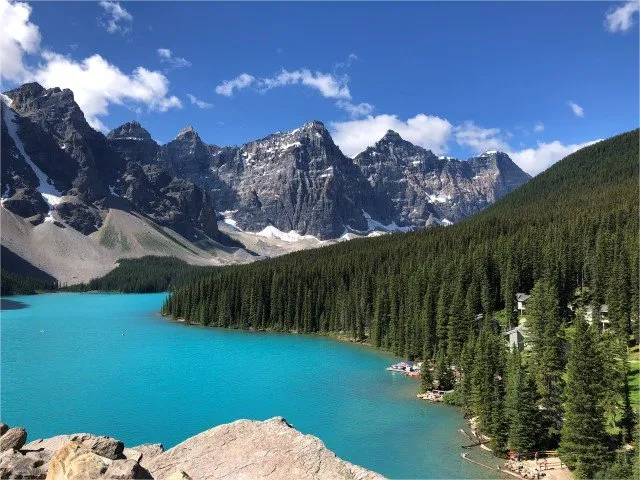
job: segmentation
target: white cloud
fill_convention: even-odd
[[[105,12],[103,16],[100,20],[104,28],[110,33],[117,33],[126,34],[131,31],[131,25],[134,17],[123,7],[118,2],[112,1],[100,1],[99,5]]]
[[[205,109],[212,108],[213,104],[204,101],[199,99],[193,95],[191,94],[187,94],[187,96],[192,104],[197,106],[198,108]]]
[[[507,150],[506,152],[520,168],[531,175],[535,175],[545,170],[558,161],[570,154],[580,149],[600,141],[596,140],[578,144],[565,145],[558,141],[554,141],[549,143],[539,143],[536,148],[529,148],[518,151],[513,151]]]
[[[244,73],[231,80],[227,80],[215,87],[217,93],[229,97],[233,95],[234,90],[240,90],[254,85],[262,94],[272,89],[284,86],[300,84],[314,89],[320,92],[325,98],[340,99],[351,99],[351,95],[348,87],[348,77],[344,76],[337,76],[321,72],[312,73],[309,69],[303,69],[292,71],[284,69],[277,74],[271,77],[262,78],[258,79],[250,74]]]
[[[634,26],[636,22],[635,18],[640,10],[640,2],[637,0],[633,0],[608,11],[605,17],[604,24],[607,30],[613,33],[620,32],[627,32]]]
[[[373,112],[374,106],[368,103],[363,103],[355,104],[347,100],[338,100],[335,105],[346,111],[353,118],[357,118],[369,115]]]
[[[541,122],[536,122],[534,127],[534,131],[536,132],[540,132],[544,131],[545,127],[543,123]]]
[[[341,122],[334,122],[330,124],[334,141],[346,155],[353,157],[381,139],[388,130],[393,130],[400,134],[406,140],[439,153],[446,152],[446,144],[452,134],[452,125],[445,119],[434,116],[419,114],[405,121],[401,120],[395,115],[382,114],[375,116],[369,116],[364,119]]]
[[[571,101],[570,101],[566,103],[572,110],[575,116],[580,118],[584,117],[584,108],[577,104]]]
[[[458,144],[469,147],[478,154],[488,150],[498,150],[507,153],[514,162],[523,170],[531,175],[536,175],[566,156],[584,147],[601,140],[590,141],[583,143],[566,145],[557,140],[549,143],[538,143],[536,147],[519,150],[512,148],[505,139],[505,135],[497,128],[485,128],[478,126],[472,122],[468,121],[459,126],[455,127],[455,136]],[[535,125],[535,131],[542,131],[545,127],[540,122]]]
[[[317,90],[326,98],[345,99],[351,99],[351,95],[347,83],[349,77],[339,77],[329,74],[318,72],[313,73],[307,69],[291,71],[284,69],[277,75],[269,78],[264,78],[260,80],[260,89],[265,92],[271,89],[283,86],[301,84]]]
[[[161,62],[170,64],[174,68],[190,67],[192,65],[191,62],[181,57],[175,57],[170,49],[164,48],[158,48],[157,52]]]
[[[161,48],[157,49],[157,52],[160,57],[166,59],[170,59],[172,56],[172,52],[170,49],[164,48]]]
[[[131,75],[125,74],[99,55],[95,54],[79,62],[54,52],[44,51],[41,55],[45,62],[33,74],[33,79],[47,88],[55,87],[69,88],[73,91],[75,100],[82,109],[89,123],[93,126],[99,126],[98,116],[107,115],[109,104],[123,105],[128,102],[145,104],[150,110],[161,111],[182,107],[181,102],[177,97],[168,95],[169,81],[162,73],[137,66]]]
[[[226,80],[215,88],[216,93],[224,96],[231,97],[233,94],[234,90],[240,90],[245,88],[249,86],[256,81],[255,77],[246,73],[242,73],[237,77],[231,80]]]
[[[29,76],[24,64],[24,54],[35,54],[39,49],[41,37],[38,27],[29,21],[31,7],[25,3],[10,3],[6,0],[0,0],[0,77],[11,81],[22,82]]]
[[[94,128],[106,131],[106,127],[99,117],[106,115],[110,104],[125,105],[131,108],[146,106],[149,110],[160,111],[181,107],[181,101],[175,96],[169,95],[169,81],[161,72],[149,70],[143,67],[138,67],[130,74],[125,74],[115,66],[96,53],[80,61],[55,52],[39,50],[41,39],[37,26],[29,22],[31,8],[23,3],[10,4],[5,0],[0,0],[1,37],[2,78],[17,83],[36,81],[47,88],[56,87],[72,89],[76,101],[83,111],[87,120]],[[40,55],[40,63],[35,67],[29,67],[24,58],[26,54]]]
[[[485,128],[478,126],[472,121],[467,121],[455,128],[455,137],[456,141],[459,145],[468,147],[477,153],[481,153],[487,150],[505,150],[508,144],[503,140],[500,128]]]

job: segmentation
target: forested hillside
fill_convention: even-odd
[[[0,283],[2,296],[15,295],[28,295],[48,291],[53,291],[57,290],[58,286],[55,279],[51,280],[41,279],[12,272],[2,269]]]
[[[69,291],[103,291],[129,293],[149,293],[173,290],[178,287],[193,281],[213,271],[211,267],[189,265],[185,261],[172,257],[147,256],[137,259],[121,259],[116,268],[104,276],[86,283],[63,288]]]
[[[53,291],[58,288],[58,284],[55,278],[49,275],[45,272],[35,267],[14,253],[3,245],[0,254],[1,276],[0,284],[1,288],[1,295],[5,296],[8,295],[33,294],[44,291]]]
[[[638,129],[593,145],[572,154],[480,214],[454,226],[349,242],[247,265],[216,269],[212,274],[177,290],[165,303],[162,313],[204,325],[303,332],[340,333],[409,358],[432,359],[440,385],[453,384],[452,370],[458,374],[455,399],[468,413],[477,416],[481,430],[491,437],[494,451],[560,447],[563,457],[581,478],[604,474],[606,468],[619,468],[622,476],[631,475],[626,457],[612,455],[617,445],[631,437],[634,416],[629,403],[626,355],[627,343],[638,335]],[[486,325],[495,313],[505,329],[518,323],[514,296],[519,291],[533,294],[526,318],[531,348],[515,359],[508,353],[501,335],[475,318],[483,312]],[[589,304],[597,309],[607,303],[611,327],[606,335],[583,323],[581,314]],[[588,419],[574,400],[594,404],[588,420],[588,432],[580,426]],[[586,359],[565,347],[573,341],[593,354]],[[576,377],[579,370],[589,382]]]

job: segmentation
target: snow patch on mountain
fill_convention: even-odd
[[[224,218],[223,222],[228,225],[234,228],[235,230],[242,231],[237,225],[237,221],[233,219],[233,215],[238,211],[236,210],[226,210],[219,213],[224,216]]]
[[[293,229],[287,233],[286,233],[271,225],[266,227],[262,230],[255,233],[255,235],[267,238],[278,239],[287,242],[297,242],[303,240],[315,240],[319,242],[321,241],[316,237],[311,235],[301,235]]]
[[[363,210],[362,212],[368,224],[368,232],[382,231],[383,232],[407,232],[413,230],[413,227],[404,227],[398,226],[395,222],[385,225],[378,221],[373,219],[368,213]]]
[[[429,194],[428,197],[430,202],[433,203],[445,203],[451,200],[453,198],[449,195],[445,195],[441,193],[436,194],[438,195]]]
[[[51,210],[61,202],[62,193],[55,188],[47,175],[34,163],[26,152],[23,143],[18,134],[18,126],[15,120],[15,112],[7,106],[3,110],[4,120],[7,127],[8,133],[20,153],[37,177],[39,184],[37,188],[38,191],[51,208],[49,214],[51,216]],[[6,96],[2,95],[2,101],[6,103]]]

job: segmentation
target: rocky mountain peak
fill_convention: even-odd
[[[316,120],[313,120],[306,123],[302,126],[302,129],[306,130],[321,131],[326,131],[326,129],[325,125],[321,122]]]
[[[110,131],[107,136],[108,140],[119,139],[142,140],[152,140],[150,133],[140,125],[141,124],[134,120],[126,123]]]
[[[404,141],[404,140],[398,133],[393,130],[389,129],[385,134],[380,141],[383,142],[395,142]]]
[[[492,171],[500,174],[508,184],[522,184],[532,177],[523,171],[518,166],[510,157],[507,153],[495,150],[488,150],[478,156],[468,160],[471,167],[478,173]]]
[[[193,127],[194,126],[188,125],[181,130],[176,137],[176,140],[185,140],[189,141],[194,140],[200,140],[200,138],[198,134]]]

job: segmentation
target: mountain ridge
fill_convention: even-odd
[[[375,144],[353,158],[343,155],[322,122],[312,120],[293,130],[274,133],[238,146],[223,146],[205,143],[192,127],[179,133],[176,138],[162,146],[156,160],[150,159],[146,163],[158,162],[213,193],[218,211],[233,212],[233,221],[243,230],[256,232],[271,226],[285,232],[293,230],[303,235],[314,235],[321,239],[337,238],[349,232],[369,232],[369,216],[381,225],[395,224],[407,228],[419,228],[435,224],[450,224],[473,214],[530,179],[504,152],[493,152],[490,156],[493,161],[482,159],[485,154],[465,160],[443,157],[405,140],[391,129]],[[395,181],[418,185],[399,196],[370,178],[372,174],[397,177]],[[384,170],[379,173],[375,167],[375,155],[386,157]],[[429,182],[425,175],[437,169],[438,180]],[[497,177],[495,181],[488,179],[489,173]],[[452,204],[445,207],[441,204],[452,200]],[[410,199],[419,194],[420,199]]]
[[[205,143],[192,125],[182,128],[173,140],[160,145],[146,129],[134,119],[103,135],[88,124],[70,89],[45,88],[36,83],[28,83],[2,94],[2,181],[3,245],[65,283],[85,281],[112,268],[119,257],[178,253],[186,262],[221,264],[241,262],[363,236],[456,222],[471,215],[529,179],[506,155],[502,163],[477,160],[467,162],[442,159],[390,131],[366,152],[352,159],[344,155],[321,120],[312,120],[289,132],[278,132],[238,146],[221,146]],[[41,250],[47,237],[75,245],[91,261],[79,279],[53,255],[54,250],[62,259],[73,258],[73,253],[61,245],[48,253]],[[413,165],[419,156],[422,160],[419,166]]]

